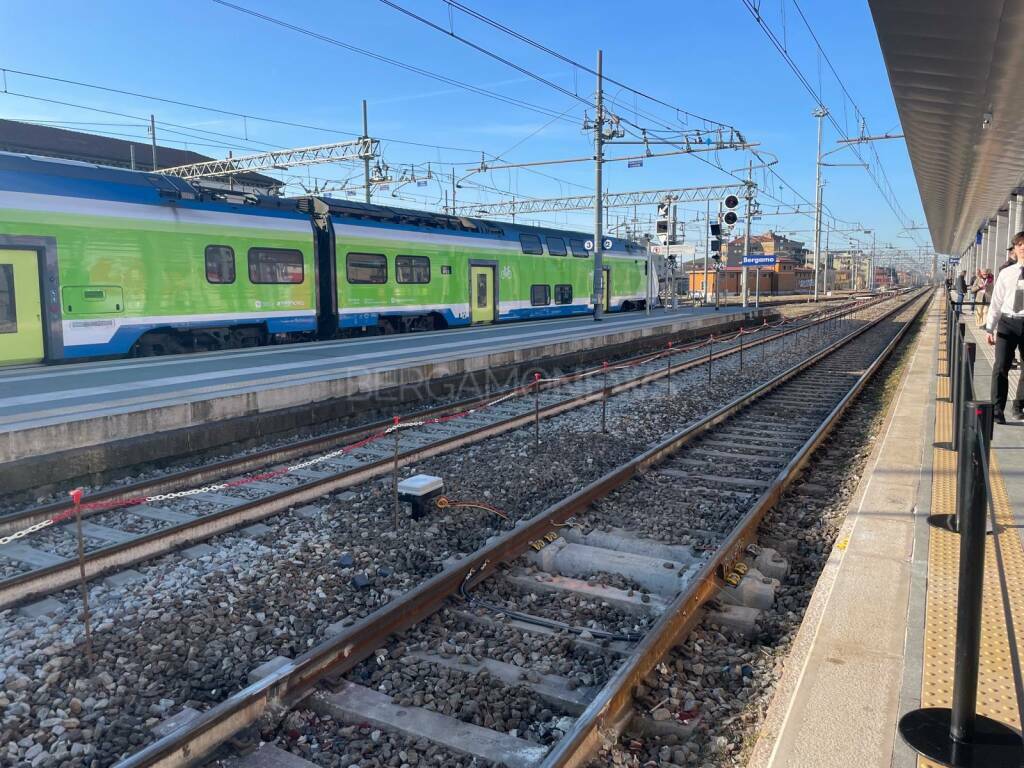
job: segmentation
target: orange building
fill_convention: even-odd
[[[758,270],[752,267],[748,268],[748,293],[758,292],[765,295],[807,293],[813,291],[813,269],[800,266],[795,260],[782,258],[776,261],[775,265],[762,267]],[[740,294],[742,286],[742,266],[729,266],[717,271],[708,269],[708,291],[713,295],[716,290],[716,281],[720,281],[722,294]],[[689,271],[689,291],[704,293],[704,273],[702,268]]]

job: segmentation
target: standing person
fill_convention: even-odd
[[[967,290],[967,285],[965,277],[966,273],[966,270],[961,270],[958,274],[955,285],[957,294],[956,307],[957,313],[961,313],[964,296]]]
[[[1007,247],[1007,259],[999,267],[996,273],[996,276],[1008,267],[1018,264],[1024,265],[1024,231],[1019,231],[1011,241],[1011,245]],[[1020,367],[1015,354],[1011,354],[1011,369],[1017,369]]]
[[[979,289],[975,296],[976,308],[976,323],[979,328],[984,327],[986,323],[987,307],[991,301],[994,281],[994,277],[991,271],[984,268],[981,272],[981,284]]]
[[[996,273],[997,276],[1001,271],[1007,267],[1017,263],[1024,263],[1020,260],[1024,257],[1024,230],[1016,234],[1013,239],[1011,244],[1007,249],[1007,260],[1001,264]]]
[[[1003,269],[995,280],[986,322],[987,344],[995,346],[995,361],[993,373],[991,398],[994,402],[994,419],[996,423],[1006,424],[1004,412],[1008,394],[1008,374],[1018,349],[1024,353],[1024,267],[1013,266]],[[1015,419],[1024,418],[1022,411],[1022,392],[1021,381],[1018,385],[1012,404],[1012,414]],[[1015,248],[1019,247],[1016,239],[1021,237],[1020,246],[1024,255],[1024,233],[1019,233],[1015,239]]]
[[[978,296],[978,292],[983,289],[984,285],[983,271],[980,266],[967,284],[967,289],[966,296],[972,304],[972,312],[980,300]]]

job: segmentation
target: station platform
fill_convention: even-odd
[[[951,448],[952,409],[945,369],[945,308],[942,294],[937,292],[863,477],[814,592],[747,768],[929,768],[935,764],[919,756],[905,743],[896,726],[905,712],[924,707],[949,707],[952,701],[960,539],[956,533],[928,524],[928,517],[956,512],[956,455]],[[990,476],[1012,617],[1024,622],[1024,553],[1020,536],[1024,502],[1024,421],[995,427],[990,458]],[[1020,730],[1007,625],[992,535],[986,543],[977,712]],[[993,358],[982,351],[982,336],[976,366],[976,392],[986,400]],[[1024,633],[1016,632],[1017,653],[1024,657]]]
[[[78,476],[97,471],[306,426],[373,409],[364,396],[402,389],[390,402],[412,402],[459,395],[459,384],[468,374],[487,379],[496,388],[507,384],[498,374],[518,384],[525,367],[545,371],[588,362],[596,356],[641,351],[665,337],[680,338],[727,331],[778,317],[777,308],[681,307],[674,311],[612,313],[597,323],[589,316],[357,339],[305,343],[176,356],[17,368],[0,372],[0,469],[0,488],[18,479],[20,487],[31,487],[20,463],[34,461],[46,478],[65,470]],[[214,439],[197,439],[190,431],[231,423]],[[37,463],[43,455],[64,457],[48,466]],[[320,409],[310,416],[312,402]]]

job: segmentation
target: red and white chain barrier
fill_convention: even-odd
[[[832,310],[823,311],[788,320],[784,318],[773,324],[766,322],[752,330],[741,328],[731,336],[713,337],[681,347],[674,347],[670,341],[666,349],[637,360],[612,366],[604,365],[581,373],[551,378],[536,378],[528,384],[522,385],[502,396],[475,407],[451,414],[412,421],[403,421],[396,415],[392,425],[359,441],[292,465],[232,480],[184,490],[117,500],[89,502],[80,505],[81,512],[109,510],[183,498],[240,487],[250,483],[276,478],[351,453],[401,430],[441,424],[472,415],[532,392],[542,384],[553,384],[558,386],[614,371],[622,370],[647,364],[668,356],[695,351],[714,343],[722,344],[746,335],[751,335],[797,322],[804,322],[829,315]],[[73,517],[77,511],[74,506],[31,526],[0,538],[0,545],[8,544],[31,535]],[[842,311],[855,311],[867,302],[858,302],[855,306]]]

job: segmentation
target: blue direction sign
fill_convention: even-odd
[[[749,254],[742,257],[742,266],[752,267],[774,266],[776,263],[776,255],[749,255]]]

